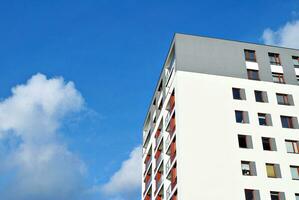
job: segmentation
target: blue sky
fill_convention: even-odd
[[[127,197],[125,188],[120,189],[119,194],[102,194],[101,189],[121,167],[124,161],[134,156],[132,150],[141,144],[141,133],[143,121],[157,80],[171,41],[175,32],[194,34],[253,42],[283,45],[288,45],[286,36],[298,33],[299,5],[299,0],[229,1],[189,1],[165,0],[139,1],[135,0],[119,1],[115,0],[55,1],[0,1],[0,23],[1,27],[0,36],[0,97],[2,101],[12,96],[11,89],[19,84],[30,85],[27,81],[36,75],[38,80],[42,82],[54,79],[64,87],[70,81],[74,82],[74,90],[80,93],[84,102],[83,109],[70,117],[59,118],[60,128],[56,130],[60,143],[65,147],[83,163],[86,172],[80,180],[82,188],[98,188],[91,191],[85,199],[139,199],[137,189]],[[0,179],[0,185],[7,186],[14,177],[16,172],[14,168],[0,171],[5,178]],[[42,200],[49,198],[40,193],[38,199]],[[4,144],[3,150],[8,151]],[[16,143],[13,148],[19,148]],[[64,81],[56,77],[63,77]],[[64,199],[70,199],[67,195]]]

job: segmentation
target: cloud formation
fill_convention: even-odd
[[[81,95],[76,89],[72,82],[65,82],[62,77],[48,79],[44,74],[36,74],[29,79],[26,84],[18,85],[12,89],[12,95],[0,102],[0,187],[1,199],[12,200],[58,200],[77,199],[82,189],[82,182],[85,172],[85,165],[78,157],[68,150],[67,146],[62,141],[59,134],[63,121],[67,116],[80,111],[83,107],[84,101]]]
[[[273,30],[269,28],[265,29],[263,33],[262,38],[265,44],[272,45],[285,46],[283,47],[295,48],[299,49],[299,20],[296,21],[288,22],[277,30]]]
[[[141,167],[142,159],[142,147],[140,146],[135,148],[134,148],[130,154],[129,159],[125,160],[118,171],[114,173],[114,175],[110,178],[109,182],[104,185],[100,187],[101,192],[108,196],[113,197],[113,199],[122,200],[128,200],[133,199],[133,195],[136,199],[136,195],[139,195],[141,188],[141,177],[142,171]]]

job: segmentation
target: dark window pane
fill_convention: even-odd
[[[240,89],[236,88],[234,88],[232,89],[233,93],[233,99],[241,99],[241,93]]]
[[[271,200],[279,200],[279,193],[277,192],[271,192]]]
[[[236,122],[239,123],[243,123],[243,111],[235,111]]]
[[[257,70],[247,70],[248,75],[248,79],[255,80],[259,80],[259,75]]]
[[[285,116],[281,116],[281,121],[283,129],[284,128],[293,128],[292,118],[290,117]]]
[[[254,191],[252,190],[245,190],[245,194],[246,200],[254,200]]]
[[[271,145],[270,138],[262,138],[263,149],[266,150],[272,151],[271,150]]]
[[[267,125],[266,114],[258,114],[259,125]]]
[[[246,140],[246,136],[244,135],[239,135],[238,137],[239,143],[239,147],[242,148],[248,148],[247,141]]]
[[[264,102],[263,95],[262,91],[255,91],[255,98],[257,102]]]

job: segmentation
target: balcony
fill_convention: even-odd
[[[150,135],[151,129],[149,130],[144,134],[143,139],[143,147],[146,149],[149,143],[150,137]]]
[[[160,144],[161,141],[163,137],[163,135],[160,128],[159,128],[156,133],[155,135],[156,143],[155,149],[157,149]]]
[[[150,187],[152,182],[152,178],[151,174],[147,174],[144,183],[145,181],[145,185],[144,196],[148,191],[148,190]]]
[[[161,163],[163,159],[162,150],[158,150],[155,157],[156,157],[156,169],[155,170],[159,168]]]
[[[171,162],[173,162],[176,156],[176,142],[175,137],[174,139],[170,146],[170,156]]]
[[[156,188],[155,195],[159,192],[160,192],[162,184],[163,184],[163,170],[162,172],[163,168],[162,167],[162,170],[157,172],[155,179],[156,181]]]
[[[151,196],[152,198],[152,193],[151,189],[147,191],[147,193],[145,189],[145,191],[146,193],[143,194],[147,194],[145,195],[144,200],[151,200],[152,199]]]
[[[166,124],[167,126],[166,131],[172,136],[176,129],[176,125],[175,112],[172,113],[166,116]]]
[[[176,163],[172,168],[168,176],[167,177],[168,180],[170,180],[170,184],[169,187],[168,187],[166,192],[167,200],[170,199],[176,199],[177,197],[177,174]]]
[[[170,97],[167,108],[167,110],[171,111],[170,112],[174,109],[175,105],[175,98],[174,91]]]
[[[151,165],[152,161],[152,156],[148,154],[145,160],[145,173],[146,173]]]

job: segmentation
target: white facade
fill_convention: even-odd
[[[194,200],[201,199],[214,200],[225,199],[236,200],[251,199],[245,195],[245,190],[256,190],[252,193],[255,200],[274,200],[277,192],[279,200],[299,200],[299,180],[293,177],[290,166],[297,167],[299,175],[299,152],[288,153],[286,144],[286,140],[299,141],[298,119],[299,115],[299,86],[294,84],[283,84],[266,81],[249,80],[243,77],[240,78],[181,70],[174,55],[172,47],[165,65],[144,126],[143,137],[143,170],[142,199],[149,200]],[[250,140],[248,149],[241,147],[238,135],[246,135]],[[292,117],[292,128],[287,128],[282,127],[281,116]],[[241,165],[241,161],[250,162],[250,175],[243,174]],[[278,103],[277,95],[286,94],[290,105],[282,105]],[[262,68],[256,63],[248,62],[244,60],[244,68],[258,70]],[[247,123],[237,123],[235,111],[244,111],[246,115],[242,115]],[[284,63],[280,67],[269,65],[269,72],[283,73],[280,68],[284,68]],[[241,89],[242,99],[234,99],[232,88]],[[259,124],[258,112],[262,116],[266,116],[267,126]],[[272,170],[266,168],[266,163],[274,165],[275,177],[268,177]],[[255,91],[263,93],[264,102],[257,102]],[[265,149],[262,138],[269,142],[270,150]],[[270,192],[274,192],[272,198]]]

